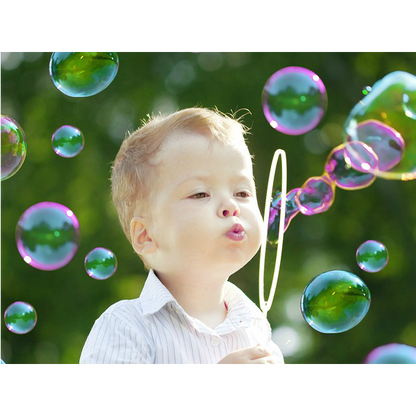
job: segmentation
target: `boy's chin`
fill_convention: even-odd
[[[214,267],[212,264],[213,273],[223,274],[229,276],[237,272],[245,266],[251,259],[251,256],[250,258],[244,257],[246,258],[229,258],[222,262],[218,262]]]

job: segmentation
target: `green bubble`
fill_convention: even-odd
[[[113,52],[54,52],[51,57],[49,67],[50,76],[55,86],[63,93],[71,97],[87,97],[95,95],[99,93],[109,86],[115,77],[118,71],[119,61],[117,53]]]
[[[323,333],[339,333],[347,331],[359,324],[368,312],[370,304],[370,293],[368,288],[360,278],[349,272],[338,270],[333,270],[321,274],[311,280],[305,288],[301,300],[301,310],[304,318],[309,325],[316,330]]]

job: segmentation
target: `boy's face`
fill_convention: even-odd
[[[147,227],[148,233],[157,246],[156,251],[149,256],[149,262],[155,270],[164,273],[203,275],[230,275],[245,265],[257,252],[261,242],[262,220],[257,201],[250,154],[242,138],[238,144],[226,145],[198,133],[185,132],[168,138],[157,157],[157,179],[153,186],[152,206]]]

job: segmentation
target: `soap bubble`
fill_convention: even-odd
[[[335,198],[335,183],[328,176],[324,175],[320,177],[311,177],[304,183],[295,196],[295,202],[299,208],[301,213],[308,216],[317,214],[325,211],[329,209]]]
[[[71,158],[79,154],[82,150],[84,146],[84,137],[81,131],[75,127],[67,125],[59,127],[53,134],[52,139],[52,145],[53,149],[57,155],[67,158]]]
[[[321,274],[310,281],[304,290],[301,299],[301,311],[304,318],[309,325],[316,330],[323,333],[339,333],[347,331],[359,324],[368,312],[370,305],[370,293],[368,288],[362,280],[352,273],[339,270],[332,270]]]
[[[380,346],[371,351],[367,356],[363,362],[363,364],[416,364],[416,348],[408,345],[396,343],[391,343],[386,345]]]
[[[374,120],[369,120],[357,125],[356,132],[356,138],[367,145],[367,147],[370,147],[377,156],[379,162],[379,166],[370,166],[369,172],[377,173],[379,170],[383,171],[387,171],[395,166],[399,163],[403,156],[405,145],[404,141],[399,132],[398,132],[384,123]],[[352,158],[356,157],[358,161],[361,160],[363,154],[354,147],[359,141],[353,141],[349,135],[346,150]]]
[[[375,169],[370,169],[370,173],[386,179],[412,180],[416,178],[416,125],[415,120],[412,116],[414,107],[412,96],[416,90],[416,76],[402,71],[397,71],[389,74],[374,84],[371,93],[364,97],[351,111],[344,125],[344,134],[348,152],[354,156],[354,150],[349,144],[356,141],[363,142],[372,148],[378,157],[380,165]],[[361,157],[357,154],[356,160]]]
[[[54,52],[51,57],[49,67],[49,72],[52,80],[57,89],[66,95],[72,97],[87,97],[95,95],[99,93],[109,86],[117,74],[119,65],[119,59],[117,53],[113,52]]]
[[[268,241],[273,244],[277,244],[278,240],[279,223],[280,219],[281,203],[281,192],[278,192],[273,199],[270,207],[269,220],[268,237]],[[296,188],[287,193],[286,200],[286,206],[284,226],[284,231],[286,231],[291,221],[299,212],[299,208],[294,200],[295,196],[300,189],[301,188]]]
[[[350,158],[348,152],[346,152],[346,145],[342,144],[331,151],[326,161],[325,170],[332,181],[334,181],[339,188],[347,190],[357,190],[371,185],[376,179],[375,175],[368,173],[369,169],[378,167],[378,159],[373,150],[361,142],[356,141],[352,145],[358,154],[362,155],[362,160],[356,162],[355,158]],[[357,171],[356,166],[361,169]],[[361,149],[357,148],[361,145]],[[362,171],[367,170],[367,173]]]
[[[273,128],[287,135],[299,135],[308,132],[317,126],[323,117],[325,113],[327,105],[327,95],[325,87],[320,77],[308,69],[300,67],[286,67],[274,73],[267,81],[264,87],[262,97],[263,111],[267,120]]]
[[[380,242],[373,240],[368,240],[359,246],[356,252],[356,259],[359,267],[363,270],[367,272],[374,273],[379,271],[383,269],[387,264],[389,259],[387,248]]]
[[[5,180],[16,174],[23,164],[26,157],[27,149],[27,145],[24,132],[20,125],[13,119],[7,116],[1,115],[1,181]]]
[[[105,248],[101,247],[97,247],[88,253],[85,259],[84,263],[87,274],[91,277],[98,280],[103,280],[107,279],[113,275],[116,271],[117,267],[117,261],[116,257],[113,252]]]
[[[9,306],[6,310],[4,314],[4,320],[7,328],[12,332],[18,334],[25,334],[31,331],[35,327],[37,320],[37,314],[33,306],[26,302],[21,301],[17,301]]]
[[[24,261],[33,267],[42,270],[55,270],[64,266],[69,263],[77,252],[80,238],[79,223],[76,217],[72,211],[66,207],[58,203],[52,202],[41,202],[30,207],[23,213],[18,222],[16,229],[16,241],[18,250]]]

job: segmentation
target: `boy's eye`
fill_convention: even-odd
[[[241,197],[246,198],[251,196],[252,195],[248,192],[246,191],[242,191],[237,193],[236,194],[237,197]]]
[[[206,197],[210,197],[208,196],[210,195],[204,192],[200,192],[200,193],[195,194],[190,197],[193,199],[201,199]]]

